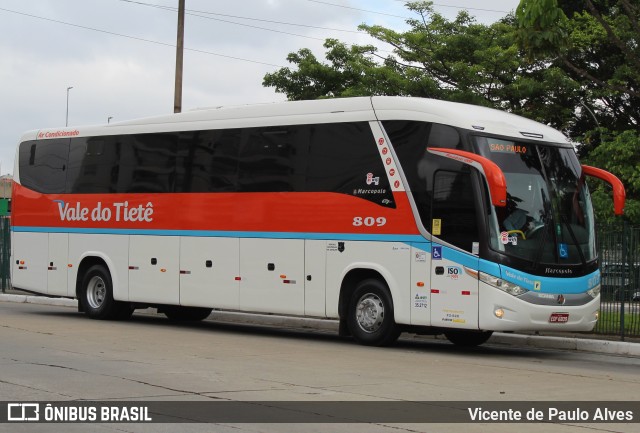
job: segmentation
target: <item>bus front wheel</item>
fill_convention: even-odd
[[[111,276],[108,270],[105,266],[97,264],[89,268],[83,277],[79,297],[82,309],[90,318],[97,319],[127,319],[131,316],[133,309],[130,304],[113,300],[113,288]]]
[[[385,346],[394,343],[401,333],[394,320],[393,306],[390,294],[386,284],[377,279],[368,279],[359,283],[352,295],[349,305],[347,323],[349,330],[357,342],[361,344],[375,346]]]

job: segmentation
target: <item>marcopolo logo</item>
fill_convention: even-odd
[[[373,185],[371,184],[378,185],[379,185],[380,180],[380,176],[374,177],[373,173],[368,173],[366,177],[366,184],[369,185]]]

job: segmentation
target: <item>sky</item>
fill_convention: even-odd
[[[15,150],[23,133],[30,130],[64,126],[68,119],[69,126],[93,125],[173,113],[175,69],[175,53],[178,0],[1,0],[0,5],[0,104],[0,174],[13,173]],[[287,97],[261,85],[265,74],[287,66],[286,55],[302,48],[310,48],[319,58],[323,58],[323,41],[329,37],[353,44],[373,44],[384,50],[390,49],[357,29],[358,24],[380,25],[401,31],[407,28],[405,20],[412,17],[403,0],[186,0],[182,110],[227,105],[238,105],[282,101]],[[490,23],[500,19],[517,6],[519,0],[438,0],[433,2],[435,10],[451,19],[462,9],[467,9],[479,22]]]

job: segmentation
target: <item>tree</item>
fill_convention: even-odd
[[[640,134],[636,131],[629,130],[621,132],[598,131],[603,134],[602,143],[585,158],[583,162],[602,168],[617,175],[625,186],[627,197],[625,208],[624,218],[634,224],[640,223]],[[596,220],[600,223],[610,223],[614,221],[613,204],[609,186],[603,182],[590,180],[589,184],[592,190],[592,197],[596,214]]]
[[[538,61],[561,68],[577,84],[583,110],[572,134],[582,143],[580,153],[587,162],[610,171],[622,180],[627,190],[627,203],[624,217],[636,225],[640,223],[640,106],[640,28],[638,21],[640,16],[640,6],[628,0],[578,0],[564,1],[559,5],[556,0],[521,0],[516,12],[519,43],[531,61]],[[606,187],[599,182],[592,182],[594,204],[599,222],[611,221],[611,200]]]
[[[490,25],[479,24],[465,11],[461,11],[454,20],[450,21],[434,11],[430,2],[411,2],[406,5],[417,18],[406,21],[410,29],[400,32],[379,26],[361,25],[360,29],[393,47],[393,53],[384,56],[373,46],[349,46],[334,39],[328,39],[325,43],[327,64],[318,60],[309,49],[302,49],[287,58],[296,68],[284,68],[265,76],[263,84],[285,94],[291,100],[370,95],[406,95],[469,103],[508,110],[568,130],[574,120],[575,84],[560,68],[547,66],[541,62],[527,62],[520,54],[516,38],[515,18],[511,16]]]
[[[300,100],[337,97],[396,94],[401,95],[405,94],[406,81],[395,63],[379,64],[371,54],[376,49],[371,46],[349,46],[334,39],[327,39],[323,45],[327,50],[325,57],[331,64],[321,63],[309,49],[304,48],[295,53],[290,53],[286,59],[297,66],[295,70],[288,68],[282,68],[271,74],[266,74],[262,85],[275,88],[277,92],[285,93],[290,100]]]
[[[293,66],[265,75],[263,84],[285,94],[291,100],[370,95],[406,95],[469,103],[497,108],[525,116],[560,129],[580,145],[581,157],[620,176],[628,190],[627,218],[640,225],[640,175],[637,168],[640,158],[640,26],[638,22],[640,7],[630,0],[563,0],[559,6],[557,0],[521,0],[516,13],[490,25],[479,24],[465,11],[461,11],[454,20],[448,20],[434,11],[430,2],[408,2],[407,6],[415,18],[407,20],[408,30],[402,32],[379,26],[360,25],[361,30],[393,47],[393,52],[384,55],[373,46],[349,46],[334,39],[325,41],[325,61],[318,60],[308,48],[289,54],[288,60]],[[597,185],[593,195],[597,212],[602,222],[609,202],[603,186]]]
[[[530,60],[561,68],[578,86],[580,101],[578,108],[582,113],[578,126],[571,136],[578,137],[597,127],[604,127],[612,131],[637,130],[640,125],[640,28],[638,21],[640,14],[640,6],[627,0],[579,0],[565,1],[559,6],[556,0],[521,0],[516,12],[518,41]],[[598,145],[597,141],[583,150],[584,155]]]

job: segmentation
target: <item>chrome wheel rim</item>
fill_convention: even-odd
[[[384,317],[384,304],[380,297],[371,293],[369,293],[362,296],[359,300],[356,306],[356,320],[360,328],[367,333],[373,333],[380,329],[382,325]]]
[[[87,288],[87,299],[89,306],[93,309],[97,309],[101,307],[105,300],[106,294],[106,285],[102,277],[98,276],[93,276],[89,282]]]

